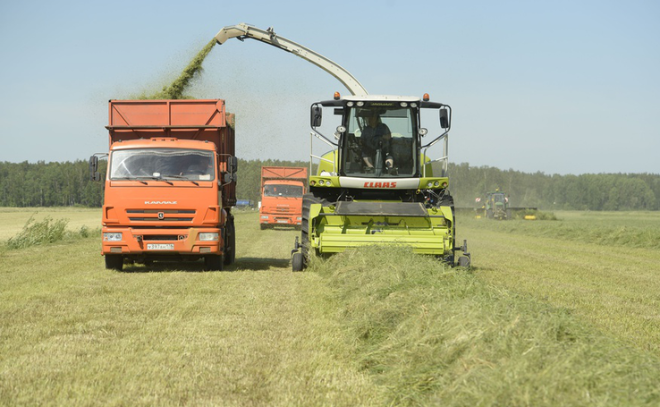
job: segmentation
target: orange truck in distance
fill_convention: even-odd
[[[125,262],[150,263],[154,261],[187,261],[204,260],[205,270],[220,270],[235,260],[235,234],[232,208],[236,203],[236,171],[234,115],[226,112],[224,100],[110,100],[109,105],[109,151],[102,212],[102,252],[107,269],[122,270]],[[90,170],[94,179],[99,180],[98,165],[99,153],[90,157]]]
[[[261,173],[261,193],[260,216],[260,226],[262,230],[269,227],[280,226],[293,226],[300,229],[302,222],[302,200],[303,194],[307,192],[308,179],[307,176],[307,168],[303,167],[291,167],[263,166]]]

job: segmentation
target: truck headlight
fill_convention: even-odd
[[[112,241],[114,242],[123,240],[122,239],[122,233],[120,232],[113,232],[109,233],[103,233],[103,240],[106,241]]]
[[[200,233],[199,232],[198,239],[201,241],[217,241],[219,236],[218,233],[204,232]]]

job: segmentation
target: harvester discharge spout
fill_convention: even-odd
[[[246,38],[254,39],[281,49],[285,51],[293,54],[319,67],[336,78],[354,95],[368,95],[367,90],[347,70],[320,54],[310,49],[285,38],[275,34],[274,29],[271,27],[266,30],[262,30],[245,23],[241,23],[236,25],[223,27],[216,35],[215,38],[218,44],[222,44],[232,38],[236,38],[242,41]]]

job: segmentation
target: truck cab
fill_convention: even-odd
[[[302,223],[302,199],[307,190],[307,168],[301,167],[263,166],[261,174],[261,188],[260,217],[259,221],[261,230],[281,226],[300,228]]]

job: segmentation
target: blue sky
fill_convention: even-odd
[[[617,173],[660,173],[660,41],[660,3],[656,1],[445,1],[439,0],[407,2],[389,0],[316,2],[300,1],[66,1],[25,1],[0,1],[0,77],[4,83],[0,92],[0,162],[73,161],[107,150],[107,101],[157,90],[173,81],[196,53],[223,27],[245,22],[263,29],[273,26],[276,33],[316,51],[348,69],[372,94],[431,95],[432,100],[451,105],[454,112],[449,152],[451,162],[550,174]],[[312,102],[329,99],[335,90],[349,94],[335,78],[301,59],[256,41],[231,40],[213,49],[204,63],[204,71],[188,93],[194,97],[227,99],[227,109],[237,114],[237,154],[240,158],[307,159],[309,151],[309,107]]]

